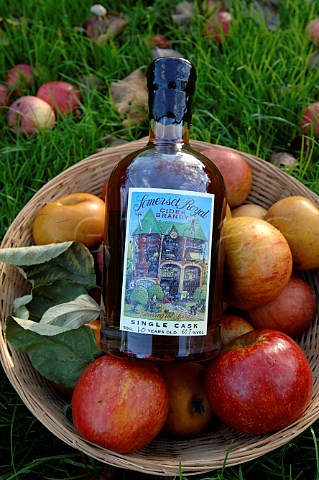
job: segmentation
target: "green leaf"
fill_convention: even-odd
[[[102,354],[101,350],[97,347],[93,331],[89,326],[83,326],[75,330],[70,331],[53,336],[43,336],[29,330],[26,330],[17,323],[13,317],[7,317],[6,322],[6,335],[8,340],[17,351],[23,353],[27,353],[34,368],[47,379],[70,388],[74,387],[79,377],[86,367],[95,359]]]
[[[72,281],[62,279],[54,282],[48,285],[38,285],[32,289],[32,295],[19,298],[14,301],[15,315],[16,316],[21,318],[20,310],[18,308],[19,303],[25,306],[29,314],[27,317],[21,317],[24,318],[28,318],[34,321],[39,321],[45,312],[52,307],[59,304],[68,302],[83,294],[87,294],[87,290],[84,286]],[[23,299],[29,297],[29,302],[22,303]]]
[[[71,246],[73,242],[64,242],[62,243],[56,243],[47,245],[35,246],[20,247],[12,248],[6,248],[0,249],[0,262],[16,266],[27,266],[39,264],[49,261],[57,257],[67,250]]]
[[[100,313],[100,306],[87,294],[85,295],[81,295],[72,301],[49,308],[44,314],[39,323],[24,317],[12,317],[20,326],[26,330],[29,330],[43,336],[54,336],[67,331],[76,329],[85,324],[97,319]]]
[[[45,312],[38,325],[46,326],[53,325],[59,326],[68,330],[77,328],[85,323],[95,320],[100,315],[100,308],[93,298],[86,294],[85,295],[81,295],[72,301],[52,307]]]
[[[26,278],[35,286],[43,284],[49,284],[61,279],[72,281],[89,288],[96,286],[96,278],[93,257],[88,248],[81,243],[77,242],[72,242],[67,250],[64,251],[59,255],[43,263],[39,263],[20,266],[24,273]]]

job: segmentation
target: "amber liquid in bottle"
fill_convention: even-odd
[[[205,361],[217,355],[220,347],[220,324],[222,313],[223,251],[221,240],[221,229],[226,207],[224,182],[220,173],[210,160],[192,149],[189,144],[189,127],[191,115],[191,104],[196,75],[193,66],[186,59],[168,58],[158,58],[150,65],[148,73],[150,136],[146,147],[125,157],[114,169],[107,184],[104,270],[102,284],[102,299],[103,309],[101,338],[102,348],[107,354],[160,361]],[[126,319],[121,323],[123,312]]]

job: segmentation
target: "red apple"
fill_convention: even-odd
[[[226,36],[229,35],[229,31],[232,18],[231,14],[226,11],[217,11],[212,17],[207,19],[204,26],[204,37],[211,38],[217,42],[218,44],[222,44]]]
[[[319,136],[319,102],[315,102],[310,104],[305,107],[302,113],[301,122],[300,126],[303,134],[307,135],[312,134],[315,136]]]
[[[268,303],[278,296],[290,279],[292,271],[292,254],[287,241],[281,232],[264,220],[252,217],[237,217],[225,220],[223,229],[225,252],[224,281],[224,301],[234,307],[245,310],[259,307]]]
[[[9,87],[3,84],[0,84],[0,111],[2,111],[4,106],[5,107],[7,106],[11,103],[10,98],[10,92]]]
[[[287,427],[299,419],[311,400],[313,385],[312,373],[308,360],[303,351],[296,342],[284,333],[270,329],[261,329],[252,331],[239,337],[223,347],[219,356],[208,365],[205,380],[205,385],[209,400],[214,411],[223,422],[238,431],[254,435],[264,434]]]
[[[29,64],[18,64],[11,68],[8,72],[5,80],[7,85],[12,92],[17,93],[23,88],[28,86],[32,84],[34,80],[34,76],[33,69]]]
[[[169,410],[167,419],[164,426],[164,430],[170,437],[184,439],[193,437],[207,430],[212,426],[215,416],[210,406],[204,386],[205,368],[202,364],[196,363],[176,363],[172,364],[164,364],[160,368],[168,387],[169,399]]]
[[[269,303],[261,307],[248,310],[245,313],[249,321],[253,324],[255,328],[269,328],[281,331],[293,337],[297,336],[307,329],[315,317],[317,306],[316,297],[312,289],[308,283],[300,277],[293,275],[280,294],[273,300]]]
[[[78,108],[82,98],[81,94],[78,88],[74,85],[68,82],[60,81],[50,81],[40,86],[37,92],[36,96],[49,103],[57,114],[69,114],[73,112],[77,108]]]
[[[308,24],[306,28],[306,31],[309,37],[310,41],[317,45],[319,45],[319,18],[316,18],[311,21]]]
[[[232,340],[254,329],[254,328],[249,322],[239,315],[235,314],[227,313],[222,314],[221,327],[221,344],[227,344]]]
[[[55,114],[50,105],[41,99],[34,96],[24,96],[19,98],[10,106],[8,111],[7,120],[13,131],[22,135],[31,135],[39,133],[39,131],[46,129],[53,129],[55,122]]]
[[[122,359],[107,355],[103,355],[89,365],[81,375],[75,387],[72,398],[72,417],[76,429],[84,438],[91,442],[118,453],[128,453],[133,452],[145,446],[155,438],[162,428],[168,415],[169,402],[167,386],[159,370],[154,364],[138,360]]]
[[[227,200],[231,209],[240,205],[245,201],[251,189],[252,183],[252,174],[251,169],[247,162],[239,153],[226,148],[221,148],[213,147],[200,152],[211,160],[219,169],[224,179],[227,193]]]

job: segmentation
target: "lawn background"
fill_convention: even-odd
[[[6,109],[0,113],[0,239],[17,214],[34,194],[50,179],[73,164],[107,146],[109,136],[131,141],[144,137],[148,132],[147,119],[138,125],[124,126],[110,94],[110,83],[122,79],[138,68],[145,70],[152,57],[151,40],[154,34],[165,34],[173,47],[195,64],[198,74],[191,138],[220,144],[256,155],[269,161],[273,152],[289,152],[298,160],[295,169],[287,171],[319,195],[318,141],[312,137],[300,137],[300,118],[303,108],[310,102],[319,101],[319,69],[309,66],[318,49],[305,34],[308,21],[319,16],[319,2],[292,0],[278,2],[278,28],[270,28],[264,15],[265,8],[255,9],[254,3],[264,8],[267,2],[229,1],[228,6],[233,17],[231,37],[221,46],[203,36],[204,21],[212,13],[201,8],[202,2],[195,2],[195,14],[188,25],[173,24],[172,17],[177,1],[128,1],[120,5],[116,1],[104,3],[108,11],[120,11],[127,17],[128,24],[119,36],[99,46],[80,31],[90,15],[91,1],[31,0],[23,2],[12,0],[0,3],[0,82],[4,82],[8,69],[19,63],[29,63],[38,70],[35,84],[22,93],[35,94],[41,84],[50,80],[63,80],[80,83],[82,76],[96,75],[100,87],[85,90],[80,117],[66,116],[57,121],[54,129],[29,138],[19,137],[10,130],[6,120]],[[62,443],[43,427],[26,409],[1,370],[0,377],[0,479],[53,479],[80,478],[81,454]],[[202,476],[211,479],[319,479],[317,440],[319,433],[319,422],[315,423],[293,441],[257,460]],[[112,471],[113,478],[144,478],[131,471]],[[97,465],[93,462],[89,464],[94,471]]]

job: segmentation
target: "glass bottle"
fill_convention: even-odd
[[[114,169],[109,178],[106,202],[106,213],[104,265],[102,288],[102,349],[108,354],[158,361],[205,361],[217,355],[220,347],[220,324],[222,311],[223,256],[221,229],[226,207],[224,182],[219,171],[211,161],[191,148],[189,144],[189,128],[191,120],[192,97],[195,89],[196,73],[193,65],[184,58],[161,57],[154,60],[148,68],[147,81],[149,96],[149,118],[150,124],[149,141],[145,147],[126,156]]]

